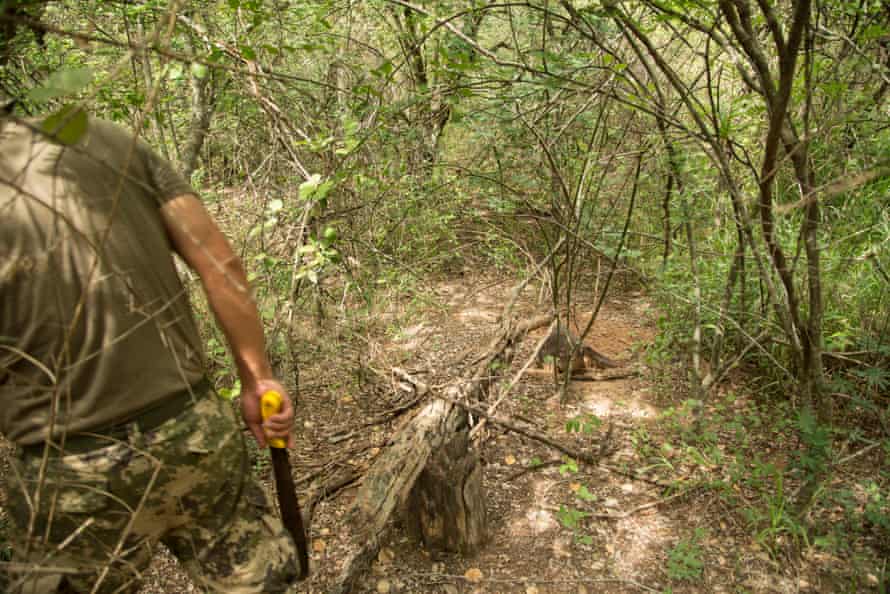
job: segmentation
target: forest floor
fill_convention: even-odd
[[[404,593],[562,593],[879,592],[887,548],[863,527],[841,544],[797,531],[784,509],[794,486],[775,481],[770,469],[783,468],[796,445],[789,427],[775,407],[746,392],[741,371],[731,376],[706,405],[703,425],[692,431],[680,367],[661,364],[657,376],[644,353],[656,348],[655,311],[645,295],[637,292],[611,297],[600,312],[587,343],[636,374],[614,380],[571,382],[566,402],[561,402],[548,373],[527,373],[499,407],[498,414],[532,423],[539,431],[573,447],[595,451],[606,438],[612,453],[597,468],[576,464],[545,445],[490,424],[480,437],[489,538],[482,550],[473,557],[427,552],[394,523],[378,556],[356,591]],[[321,333],[306,327],[307,364],[301,369],[298,446],[291,456],[299,490],[311,480],[347,466],[364,471],[418,406],[396,415],[381,414],[399,407],[398,395],[383,378],[393,365],[406,369],[436,389],[458,378],[469,353],[481,351],[496,328],[511,280],[466,278],[429,286],[425,300],[406,300],[378,318],[383,333],[369,333],[352,349],[332,349]],[[356,543],[345,518],[355,494],[354,484],[318,504],[311,525],[312,574],[300,591],[329,592]],[[195,592],[195,587],[161,546],[141,594]],[[882,462],[880,447],[850,458],[835,476],[849,485],[861,484]],[[824,505],[813,525],[845,527],[845,512]],[[523,341],[508,378],[529,358],[544,328]],[[274,497],[267,457],[253,447],[254,469]],[[527,300],[517,305],[520,318],[541,314],[545,308]],[[581,303],[578,313],[585,320],[593,306]],[[362,428],[375,418],[386,421]]]
[[[612,428],[608,446],[613,452],[600,467],[576,465],[545,445],[489,424],[479,443],[487,502],[488,542],[476,556],[431,553],[418,544],[396,522],[357,592],[445,593],[708,593],[877,592],[885,566],[874,539],[864,530],[841,546],[816,546],[796,532],[786,510],[793,485],[776,487],[769,468],[783,468],[796,444],[788,420],[777,417],[775,403],[759,402],[745,390],[741,372],[730,377],[706,407],[702,428],[691,431],[681,367],[655,375],[643,354],[654,346],[656,312],[644,294],[630,293],[607,300],[586,342],[637,374],[613,381],[571,382],[567,402],[561,403],[549,373],[527,373],[497,411],[499,415],[532,422],[536,429],[572,446],[595,451]],[[384,378],[392,366],[403,367],[435,389],[458,379],[470,353],[480,352],[497,326],[512,280],[465,277],[428,286],[423,299],[405,298],[381,316],[385,339],[365,336],[353,352],[331,352],[318,332],[306,328],[306,346],[318,353],[303,368],[299,421],[303,426],[292,461],[300,488],[309,478],[347,465],[364,470],[419,406],[394,417],[384,414],[404,404]],[[300,591],[329,592],[356,543],[345,520],[355,493],[354,485],[318,505],[311,524],[312,575]],[[161,558],[155,566],[142,593],[185,592],[189,589],[169,558]],[[845,464],[840,480],[852,484],[881,465],[881,452],[871,450]],[[546,328],[525,339],[506,378],[527,361]],[[528,300],[517,305],[520,319],[542,313],[545,308]],[[260,456],[255,465],[272,493],[267,462]],[[843,525],[843,517],[815,517],[814,523]],[[578,314],[585,321],[593,306],[581,304]],[[361,429],[371,418],[389,421]],[[371,367],[379,374],[358,380]],[[567,432],[567,422],[574,420],[577,431]],[[643,469],[646,480],[629,478]]]

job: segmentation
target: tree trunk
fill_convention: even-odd
[[[471,554],[477,551],[484,542],[486,534],[486,517],[484,492],[482,482],[482,469],[477,451],[470,446],[469,433],[465,430],[460,430],[435,453],[419,476],[401,515],[409,532],[429,549],[433,550]],[[466,413],[462,412],[462,423],[466,428]]]
[[[197,73],[193,70],[190,75],[191,99],[191,120],[188,139],[182,155],[182,172],[187,181],[197,167],[200,154],[210,126],[210,122],[215,106],[215,94],[213,90],[213,81],[214,73],[209,71]],[[192,53],[197,55],[198,51],[197,44],[191,36],[189,37]]]

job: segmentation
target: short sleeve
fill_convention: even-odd
[[[178,196],[186,194],[196,194],[196,192],[180,173],[175,169],[171,163],[159,155],[146,143],[140,139],[138,146],[147,168],[148,176],[153,186],[159,206]]]
[[[131,172],[133,178],[156,203],[160,207],[173,198],[186,194],[197,194],[191,186],[172,164],[161,156],[146,142],[140,138],[134,138],[133,132],[116,124],[100,119],[91,119],[92,152],[98,155],[107,155],[105,161],[109,163],[120,163],[124,155],[130,154],[131,149],[135,151]]]

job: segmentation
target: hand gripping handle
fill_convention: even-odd
[[[264,422],[271,416],[279,412],[283,402],[283,396],[278,392],[273,390],[269,390],[262,395],[261,400],[261,415]],[[273,448],[286,448],[286,440],[281,438],[273,438],[267,440],[269,446]]]

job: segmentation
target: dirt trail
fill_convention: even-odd
[[[829,592],[835,589],[819,579],[818,557],[797,569],[782,568],[751,543],[751,536],[714,493],[699,489],[678,493],[623,474],[651,466],[651,457],[643,454],[670,441],[659,434],[659,417],[682,396],[653,384],[638,352],[655,338],[650,306],[642,295],[611,298],[600,313],[587,343],[606,355],[641,370],[637,376],[610,381],[572,382],[567,402],[561,404],[547,374],[526,375],[498,410],[498,414],[532,422],[537,429],[577,448],[596,448],[611,424],[614,452],[606,462],[611,469],[578,466],[544,445],[489,425],[481,442],[490,537],[487,547],[474,557],[432,554],[411,541],[396,524],[357,592],[575,594],[657,592]],[[451,283],[436,286],[440,307],[419,312],[414,321],[391,332],[390,340],[367,345],[379,370],[390,364],[404,365],[434,387],[457,377],[469,351],[480,350],[495,327],[509,287],[507,283]],[[387,407],[387,389],[363,396],[348,388],[346,381],[329,378],[325,384],[304,390],[301,411],[304,430],[293,458],[297,474],[322,467],[366,464],[386,446],[387,439],[405,419],[364,430],[344,450],[338,436]],[[334,583],[351,547],[351,530],[343,522],[355,491],[347,490],[318,506],[311,528],[313,575],[300,591],[324,593]],[[195,591],[173,561],[160,552],[142,594]],[[695,472],[665,449],[658,458],[675,467],[658,479],[666,482]],[[507,378],[529,358],[542,330],[525,341]],[[518,316],[531,316],[545,309],[530,302],[518,304]],[[303,369],[303,378],[321,377],[323,369]],[[567,432],[570,419],[580,431]],[[579,312],[588,315],[592,307],[582,305]],[[259,462],[255,467],[263,476],[267,469]],[[659,469],[650,469],[647,476],[654,477]]]
[[[598,469],[564,467],[567,460],[545,446],[495,427],[490,429],[482,447],[490,527],[490,543],[473,559],[445,556],[435,559],[395,532],[365,585],[369,592],[384,590],[410,592],[569,592],[574,593],[659,591],[665,581],[652,569],[661,563],[655,561],[676,531],[674,520],[655,506],[622,519],[597,519],[585,514],[619,515],[624,511],[659,500],[659,487]],[[571,382],[567,403],[561,404],[547,373],[527,375],[500,407],[497,413],[534,422],[539,429],[577,447],[594,448],[610,423],[614,426],[612,440],[618,449],[609,462],[617,467],[636,458],[627,436],[638,426],[644,426],[659,415],[646,382],[636,377],[600,382]],[[651,341],[653,333],[646,320],[649,306],[640,296],[613,300],[601,312],[586,342],[612,359],[638,365],[631,347]],[[449,314],[437,326],[453,337],[469,333],[467,345],[473,341],[471,326],[483,325],[491,332],[504,302],[502,287],[470,293],[454,286],[443,286],[440,293],[447,298]],[[540,330],[526,340],[514,363],[517,369],[532,353],[533,346],[546,330]],[[580,418],[582,433],[566,433],[566,421]],[[473,583],[474,569],[481,571],[481,581]],[[531,316],[535,307],[527,303],[524,307]],[[582,306],[578,314],[589,316]]]

